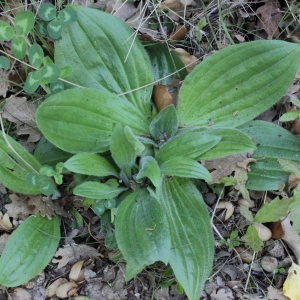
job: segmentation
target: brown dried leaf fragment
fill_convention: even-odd
[[[34,208],[28,204],[28,198],[25,196],[19,196],[15,194],[13,194],[9,195],[9,197],[12,202],[10,204],[6,204],[5,207],[7,210],[7,214],[15,220],[19,219],[21,220],[25,220],[29,215],[34,214],[33,210]]]
[[[267,0],[263,6],[259,7],[256,11],[257,14],[260,18],[261,28],[265,30],[268,36],[268,39],[276,38],[279,34],[278,25],[282,17],[280,11],[279,12],[280,5],[279,1],[275,0]]]
[[[180,48],[177,48],[174,50],[181,60],[185,66],[188,73],[189,73],[196,67],[198,60],[196,57],[190,54],[186,51],[185,50]]]
[[[36,142],[40,139],[41,135],[38,129],[37,125],[35,121],[35,114],[36,108],[33,102],[27,101],[25,97],[17,97],[11,96],[10,98],[6,99],[6,103],[4,107],[4,112],[2,116],[11,122],[16,123],[17,127],[17,135],[29,135],[27,142]]]
[[[158,84],[154,86],[153,93],[153,99],[158,111],[160,111],[164,108],[173,103],[172,95],[169,93],[168,86],[160,84]]]

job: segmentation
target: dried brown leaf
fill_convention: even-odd
[[[272,300],[289,300],[289,298],[288,298],[283,295],[283,291],[281,290],[275,289],[274,287],[270,286],[268,288],[268,294],[267,299]]]
[[[33,207],[29,206],[28,203],[28,198],[25,196],[19,196],[15,194],[12,194],[8,196],[12,202],[10,204],[6,204],[5,207],[7,210],[7,214],[15,220],[19,219],[21,220],[25,220],[29,215],[33,214]]]
[[[11,96],[10,98],[6,99],[6,103],[4,107],[4,112],[2,116],[8,120],[17,124],[17,135],[29,135],[27,142],[36,142],[40,139],[41,135],[39,131],[34,117],[35,115],[36,108],[33,102],[27,101],[25,97],[17,97]]]
[[[191,55],[183,49],[179,48],[177,48],[173,51],[175,51],[183,63],[186,67],[187,72],[189,73],[194,69],[197,64],[198,60],[195,56]]]
[[[10,73],[9,71],[5,71],[4,69],[0,69],[0,96],[6,97],[6,94],[8,90],[11,85],[11,84],[8,80]]]
[[[159,111],[171,104],[173,103],[172,96],[169,92],[168,90],[168,86],[159,84],[158,84],[154,86],[153,93],[153,99],[158,110]]]
[[[96,249],[84,244],[78,245],[74,243],[73,244],[64,246],[63,248],[59,248],[57,252],[55,253],[54,257],[62,257],[60,258],[53,258],[52,261],[54,263],[58,263],[57,269],[60,269],[68,264],[70,264],[71,265],[80,260],[87,260],[91,258],[99,259],[100,254]]]
[[[9,218],[9,215],[6,213],[5,212],[4,216],[0,210],[0,231],[11,231],[13,228],[14,227]]]
[[[268,39],[276,38],[279,34],[278,25],[282,17],[280,11],[279,12],[280,5],[279,1],[275,0],[267,0],[265,4],[257,9],[256,12],[260,19],[262,27],[266,32],[268,36]]]
[[[187,30],[185,26],[183,25],[178,25],[175,31],[176,32],[171,33],[170,35],[170,39],[173,40],[177,40],[175,41],[182,40],[184,39],[187,32]]]

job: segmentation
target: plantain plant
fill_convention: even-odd
[[[158,261],[170,264],[177,279],[190,300],[199,300],[202,289],[212,270],[214,251],[213,235],[208,212],[198,188],[201,182],[212,180],[210,174],[199,161],[224,157],[234,154],[252,151],[259,152],[262,146],[255,141],[260,138],[260,123],[250,121],[278,101],[293,81],[300,59],[300,45],[278,41],[258,41],[228,47],[209,57],[199,64],[184,81],[179,93],[177,107],[170,105],[158,112],[151,102],[151,95],[154,79],[153,74],[160,74],[161,67],[167,68],[169,74],[177,73],[173,66],[180,66],[180,62],[172,55],[173,64],[167,63],[166,52],[149,49],[152,65],[148,55],[129,27],[119,19],[94,9],[68,4],[68,9],[76,12],[77,20],[63,27],[60,40],[55,43],[55,63],[60,69],[70,65],[73,71],[66,79],[76,85],[67,84],[64,91],[49,96],[37,109],[36,120],[39,128],[56,154],[64,158],[64,168],[75,175],[82,175],[73,190],[73,194],[83,197],[83,202],[103,217],[108,212],[115,227],[116,244],[127,263],[125,276],[127,281],[135,276],[146,266]],[[15,152],[11,151],[3,136],[1,140],[0,158],[2,163],[9,158],[11,162],[10,167],[0,167],[0,179],[7,187],[20,193],[33,194],[40,193],[41,186],[26,183],[26,178],[52,180],[40,172],[41,164],[47,165],[47,158],[39,153],[34,157],[7,136]],[[30,251],[39,251],[43,238],[28,231],[28,238],[31,242],[21,266],[38,263],[30,259]],[[5,251],[0,259],[0,269],[7,268],[17,270],[21,265],[18,259],[14,259],[15,266],[8,264],[7,259],[19,258],[20,253]],[[270,181],[268,170],[259,177],[255,175],[251,180],[252,189],[260,189],[261,178],[273,185],[283,179],[281,174]],[[18,281],[9,273],[0,273],[0,285],[15,286],[29,279],[34,272]],[[286,156],[293,160],[299,152],[299,143]],[[48,172],[51,176],[60,176],[61,166],[60,170]],[[273,145],[267,140],[261,143],[264,148],[267,143],[271,149]],[[47,264],[50,256],[45,256],[43,262]],[[49,155],[48,161],[53,161],[53,156]],[[23,239],[17,240],[11,236],[17,244]],[[55,164],[60,161],[56,157]]]

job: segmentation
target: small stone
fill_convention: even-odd
[[[217,195],[213,193],[207,193],[205,194],[204,195],[204,200],[207,205],[211,206],[216,203],[217,199]]]
[[[273,242],[273,243],[269,245],[267,249],[270,255],[274,257],[282,257],[284,254],[284,248],[280,241],[277,241]]]
[[[269,272],[273,272],[278,266],[278,262],[276,258],[271,256],[264,256],[261,260],[261,267],[262,267],[264,271]]]

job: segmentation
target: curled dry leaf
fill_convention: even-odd
[[[186,51],[185,50],[180,48],[177,48],[173,51],[175,51],[185,66],[188,73],[190,73],[195,67],[197,65],[198,59],[194,56],[190,54]]]
[[[57,297],[62,299],[65,298],[72,296],[78,291],[78,285],[74,282],[66,282],[58,287],[56,291],[56,295]]]
[[[263,241],[267,241],[272,237],[272,233],[270,229],[264,225],[259,223],[253,223],[252,225],[255,227],[258,233],[258,235],[262,242]]]
[[[67,282],[67,280],[63,278],[60,278],[56,280],[49,285],[47,289],[47,298],[50,298],[55,296],[56,295],[56,291],[59,286]]]
[[[279,9],[280,5],[279,1],[275,0],[267,0],[265,4],[257,9],[256,12],[260,19],[261,24],[261,28],[265,30],[268,36],[268,39],[276,38],[279,34],[278,26],[280,21],[282,17]]]
[[[159,111],[171,104],[173,103],[173,99],[171,94],[169,93],[168,86],[159,84],[158,84],[154,86],[153,93],[153,99],[158,110]]]
[[[14,224],[12,224],[9,218],[9,215],[6,213],[5,212],[4,216],[0,210],[0,231],[11,231],[13,229],[16,224],[17,226],[17,222],[14,222]]]
[[[193,0],[165,0],[159,4],[159,8],[162,10],[169,10],[170,12],[169,14],[172,19],[176,21],[180,20],[179,19],[179,16],[183,16],[184,12],[186,12],[185,7],[191,5],[193,2]]]
[[[77,262],[72,266],[72,267],[69,274],[69,280],[72,281],[79,282],[84,280],[84,273],[83,268],[84,260],[82,260]]]
[[[177,40],[182,40],[184,39],[187,32],[187,30],[185,26],[183,25],[178,25],[176,28],[175,32],[171,33],[170,36],[170,40],[174,40],[179,41]]]
[[[6,103],[4,107],[3,117],[17,125],[17,129],[16,133],[19,135],[29,135],[28,142],[36,142],[42,137],[38,129],[37,125],[35,121],[35,114],[36,108],[33,102],[27,101],[25,97],[17,97],[11,96],[10,98],[6,99]]]
[[[15,300],[31,300],[32,298],[29,292],[22,288],[15,288],[12,294],[12,299]]]
[[[227,221],[232,215],[234,211],[234,207],[232,203],[227,201],[220,201],[217,205],[216,209],[226,209],[226,213],[225,216],[224,221]]]
[[[20,196],[20,197],[15,194],[10,194],[9,197],[11,201],[11,203],[4,205],[7,210],[7,214],[15,220],[19,219],[21,220],[25,220],[29,215],[33,214],[33,207],[28,206],[27,196]]]

